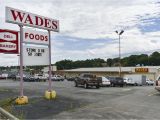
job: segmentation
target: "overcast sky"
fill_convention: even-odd
[[[18,25],[9,23],[5,23],[5,6],[7,6],[18,9],[33,13],[55,19],[59,20],[60,24],[60,32],[58,33],[52,32],[52,63],[65,59],[78,60],[83,60],[87,59],[100,58],[104,59],[118,57],[118,35],[113,31],[117,30],[119,31],[123,29],[124,31],[121,37],[121,51],[122,57],[131,55],[132,54],[150,53],[154,51],[159,51],[160,41],[160,0],[0,0],[0,29],[4,29],[19,30]],[[18,59],[17,55],[8,55],[0,54],[0,64],[5,66],[16,65],[18,64]]]

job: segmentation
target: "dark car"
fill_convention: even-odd
[[[14,74],[10,74],[9,76],[8,74],[8,79],[16,80],[14,79],[16,79],[16,75]]]
[[[77,78],[75,77],[67,77],[66,79],[69,81],[73,81]]]
[[[99,88],[102,81],[98,80],[96,76],[97,75],[95,75],[88,73],[84,73],[82,74],[78,77],[75,79],[75,87],[79,86],[80,85],[84,86],[84,88],[88,88],[90,86],[96,86],[94,87]]]
[[[124,79],[121,77],[107,77],[110,81],[112,87],[113,85],[113,87],[118,86],[123,87],[124,85]]]
[[[24,82],[39,82],[40,80],[39,79],[29,75],[24,77],[23,78]]]

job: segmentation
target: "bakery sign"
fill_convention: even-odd
[[[145,73],[149,72],[148,68],[135,68],[135,72],[140,73]]]
[[[0,53],[6,53],[10,54],[8,53],[13,54],[18,54],[18,31],[8,30],[6,30],[0,29]]]
[[[27,26],[34,27],[42,29],[44,29],[52,31],[59,32],[59,21],[57,20],[46,17],[45,17],[38,15],[27,12],[20,10],[9,7],[6,7],[6,14],[5,19],[6,17],[6,22],[22,25]]]
[[[49,49],[45,47],[28,46],[24,46],[23,49],[23,62],[25,66],[30,65],[28,66],[33,65],[49,65],[49,59],[48,61],[49,55]]]

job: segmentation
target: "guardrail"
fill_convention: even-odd
[[[0,120],[20,120],[8,112],[4,110],[4,109],[0,107]]]

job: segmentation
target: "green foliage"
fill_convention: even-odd
[[[55,64],[59,70],[66,69],[82,68],[85,67],[83,68],[92,67],[103,67],[107,62],[107,66],[110,67],[115,66],[119,66],[119,58],[108,58],[106,62],[104,59],[97,58],[97,59],[78,60],[77,61],[67,60],[63,60],[55,63]],[[143,66],[147,66],[151,65],[156,66],[160,65],[160,54],[159,52],[155,52],[150,55],[150,56],[146,54],[136,55],[130,55],[129,57],[125,57],[121,59],[121,65],[124,66],[134,66],[138,65]]]
[[[64,60],[56,62],[55,65],[58,67],[56,68],[60,70],[67,69],[73,69],[75,68],[86,67],[84,68],[89,67],[102,67],[105,62],[103,59],[98,58],[96,59],[79,60],[75,61],[69,60]]]

